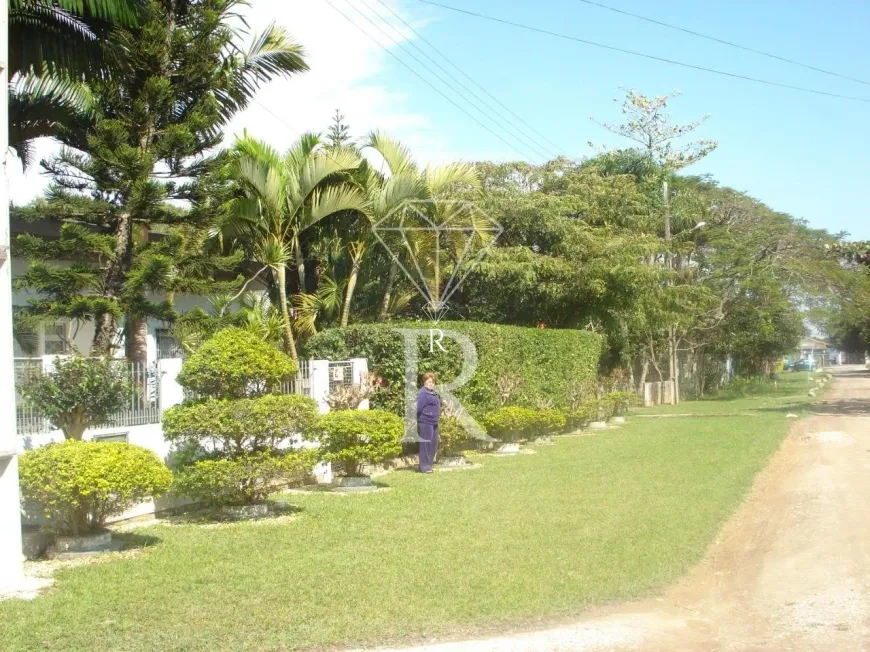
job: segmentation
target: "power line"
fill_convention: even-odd
[[[533,147],[529,149],[535,153],[530,157],[527,152],[522,151],[493,131],[451,98],[439,89],[365,30],[353,19],[348,16],[334,5],[330,0],[325,0],[331,7],[337,11],[349,21],[359,30],[422,80],[481,126],[524,157],[529,157],[533,160],[537,157],[550,158],[547,154],[542,154]],[[401,48],[426,70],[431,73],[440,81],[463,100],[485,115],[485,111],[481,110],[477,105],[470,101],[423,62],[361,11],[351,4],[352,9],[370,23],[393,43]],[[528,147],[527,143],[523,143],[523,147]]]
[[[336,6],[329,0],[323,1],[344,17],[347,21],[370,39],[384,51],[400,63],[424,83],[446,100],[482,127],[487,131],[524,158],[528,157],[528,154],[521,151],[512,144],[503,138],[467,111],[444,92],[402,60],[393,52],[361,27],[349,16]]]
[[[669,59],[605,44],[600,43],[507,20],[445,5],[431,0],[416,0],[422,3],[487,20],[559,38],[618,52],[692,69],[729,77],[813,94],[866,103],[870,103],[870,99],[839,94],[785,84],[705,67]]]
[[[516,138],[545,160],[554,158],[553,153],[549,151],[538,143],[538,139],[529,135],[523,130],[517,127],[509,120],[505,118],[486,101],[465,85],[413,41],[409,41],[410,45],[424,57],[435,65],[446,75],[463,89],[474,97],[485,109],[471,101],[456,89],[448,85],[452,90],[482,113],[487,114],[487,118],[492,119],[496,122],[500,122],[499,126],[506,131],[510,131],[512,136]],[[387,20],[364,0],[359,0],[385,23],[401,35],[400,30]],[[424,64],[414,57],[424,67],[446,84],[442,78]],[[402,43],[394,40],[392,41],[413,57],[414,55],[407,50]],[[392,11],[382,0],[377,1]],[[412,31],[416,32],[408,25]]]
[[[817,67],[774,54],[755,49],[722,39],[658,20],[623,10],[590,0],[578,0],[579,2],[631,17],[712,41],[732,47],[808,69],[840,78],[870,86],[870,82]]]
[[[382,5],[401,22],[414,34],[455,69],[473,84],[526,127],[533,133],[553,147],[560,153],[567,157],[569,156],[560,146],[553,142],[505,105],[458,66],[432,43],[416,30],[386,3],[382,0],[376,0]],[[476,94],[456,79],[456,81],[464,88],[480,99]],[[415,45],[416,48],[422,52],[420,48]],[[440,64],[439,68],[444,69]],[[451,78],[455,79],[451,74]]]

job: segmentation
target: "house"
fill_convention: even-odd
[[[16,325],[13,335],[13,355],[17,361],[55,355],[66,355],[75,352],[86,354],[90,351],[95,331],[94,323],[87,321],[56,320],[56,322],[43,324],[41,328],[31,331]],[[158,360],[179,357],[181,347],[172,334],[168,322],[150,318],[147,322],[147,344],[146,365],[153,366]],[[20,234],[32,234],[50,239],[58,236],[60,224],[47,222],[29,222],[19,219],[12,219],[9,223],[12,243]],[[204,296],[177,294],[173,299],[177,312],[184,313],[196,307],[206,310],[210,308],[209,298]],[[13,290],[13,313],[28,305],[37,296],[30,292]],[[13,251],[11,271],[13,280],[25,273],[29,262],[15,256]],[[258,279],[249,286],[250,291],[262,293],[266,291],[265,286]],[[123,330],[118,333],[117,357],[124,355]],[[153,293],[148,299],[159,300],[164,298],[163,294]],[[158,233],[153,233],[149,236],[156,240],[164,236]],[[52,261],[62,266],[67,261]]]
[[[805,337],[801,339],[799,346],[799,359],[811,359],[815,361],[817,367],[823,367],[829,364],[829,347],[826,341],[821,339],[810,337]]]

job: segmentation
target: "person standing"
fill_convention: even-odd
[[[423,473],[432,473],[432,468],[438,447],[439,425],[441,406],[441,399],[434,390],[436,378],[434,373],[429,372],[423,375],[423,386],[418,394],[416,411],[419,439],[419,471]]]

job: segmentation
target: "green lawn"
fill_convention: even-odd
[[[141,556],[62,571],[52,592],[31,602],[0,601],[0,650],[265,650],[406,640],[421,635],[466,632],[580,612],[588,604],[635,597],[661,589],[697,561],[789,429],[785,413],[801,409],[808,382],[804,376],[785,376],[776,392],[761,397],[688,403],[655,411],[712,415],[706,416],[630,419],[626,426],[587,437],[562,438],[532,455],[478,458],[483,468],[424,476],[398,471],[382,479],[391,491],[356,496],[292,495],[301,510],[294,520],[280,524],[248,524],[208,529],[193,525],[155,526],[135,533],[152,544]]]

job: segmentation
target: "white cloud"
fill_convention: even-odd
[[[375,0],[329,0],[375,39],[365,35],[323,0],[258,0],[244,13],[253,32],[259,31],[272,22],[284,27],[295,41],[303,45],[310,70],[306,73],[274,81],[262,88],[253,104],[229,124],[226,130],[227,142],[245,129],[281,150],[287,147],[304,131],[325,131],[336,108],[344,114],[355,138],[375,129],[386,131],[407,145],[421,164],[444,162],[458,157],[437,134],[429,116],[408,109],[408,95],[400,89],[390,87],[382,81],[390,56],[380,45],[396,50],[397,45],[361,16],[361,12],[377,23],[397,41],[407,41],[415,35]],[[9,172],[11,199],[19,205],[41,195],[49,181],[36,163],[25,175],[12,156]],[[410,15],[406,8],[390,0],[384,1],[418,31],[424,23]],[[37,143],[35,161],[49,155],[57,148],[50,140]],[[392,29],[383,24],[385,19],[396,28]]]

